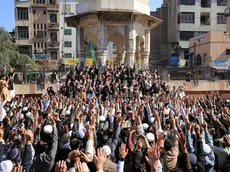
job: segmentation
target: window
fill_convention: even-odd
[[[30,56],[31,58],[32,52],[32,47],[31,46],[21,45],[19,46],[18,47],[18,51],[20,54],[24,54]]]
[[[64,43],[64,47],[72,47],[72,42],[70,41],[65,41]]]
[[[34,36],[36,36],[36,31],[34,31]]]
[[[41,29],[43,29],[43,24],[41,24]]]
[[[76,14],[78,14],[78,4],[76,4]]]
[[[43,41],[41,44],[41,48],[43,48]]]
[[[224,13],[217,13],[217,24],[226,24],[226,17]]]
[[[200,22],[201,25],[210,25],[210,13],[201,13]]]
[[[45,43],[45,48],[47,48],[47,43]]]
[[[33,10],[33,14],[36,14],[36,12],[37,11]]]
[[[195,13],[191,12],[182,12],[178,14],[178,24],[181,23],[195,23],[194,17],[195,19],[194,15],[195,17]]]
[[[18,32],[17,30],[18,34],[18,38],[27,39],[29,38],[29,28],[24,26],[21,26],[17,27]]]
[[[40,43],[37,43],[38,48],[40,48]]]
[[[42,4],[46,4],[46,0],[33,0],[33,3]]]
[[[43,12],[44,16],[46,13],[45,9]]]
[[[217,5],[220,6],[227,6],[227,0],[217,0]]]
[[[194,37],[194,32],[190,31],[181,31],[180,34],[180,40],[183,41],[188,41],[189,39]]]
[[[230,55],[230,49],[226,49],[226,55]]]
[[[72,35],[72,29],[65,29],[64,31],[64,35]]]
[[[50,4],[56,4],[56,0],[49,0]]]
[[[37,29],[39,29],[39,24],[37,24]]]
[[[46,31],[44,31],[44,36],[46,36]]]
[[[57,22],[57,15],[55,14],[50,14],[50,22]]]
[[[28,20],[29,19],[28,14],[28,8],[17,8],[17,19],[20,20]]]
[[[178,3],[178,5],[195,5],[195,0],[179,0]]]
[[[34,49],[36,49],[36,43],[34,43]]]
[[[51,60],[57,60],[57,51],[51,51]]]
[[[204,8],[210,8],[211,6],[211,0],[201,0],[201,7]]]
[[[44,24],[44,29],[46,29],[46,24]]]
[[[196,66],[201,66],[202,64],[202,58],[200,54],[199,53],[196,57]]]
[[[36,24],[33,24],[33,29],[36,29]]]
[[[72,58],[72,54],[70,53],[65,53],[64,56],[64,58]]]
[[[194,37],[198,37],[203,35],[207,33],[208,32],[194,32]]]
[[[57,33],[53,32],[50,33],[51,41],[54,42],[52,41],[57,41]]]

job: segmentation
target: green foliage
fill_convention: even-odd
[[[21,53],[17,52],[17,49],[18,45],[11,41],[11,36],[7,31],[0,27],[0,65],[1,67],[4,66],[12,67],[17,70],[33,70],[37,68],[38,68],[38,66],[35,61],[28,56],[23,54],[19,54]]]

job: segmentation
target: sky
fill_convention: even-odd
[[[12,31],[14,28],[14,0],[0,0],[0,27],[2,27],[6,29],[8,31]],[[156,8],[160,7],[162,3],[162,0],[149,0],[149,4],[152,11],[156,10]]]

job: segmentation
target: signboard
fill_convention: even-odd
[[[170,65],[173,66],[179,66],[179,57],[177,56],[171,56],[170,59]]]
[[[229,69],[228,65],[228,61],[221,61],[216,60],[212,61],[212,62],[211,66],[216,69],[219,70],[228,70]]]
[[[32,54],[32,58],[38,60],[45,59],[49,59],[49,55],[47,54]]]
[[[75,63],[73,58],[66,58],[68,59],[63,59],[63,64],[70,65],[75,65],[79,63],[79,58],[76,59],[76,61]],[[86,66],[87,65],[92,65],[93,64],[93,60],[91,59],[87,59],[89,58],[85,59]]]

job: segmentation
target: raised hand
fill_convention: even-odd
[[[67,170],[67,166],[65,161],[60,161],[56,163],[56,167],[55,171],[58,172],[66,172]]]
[[[97,156],[95,153],[94,158],[94,159],[96,166],[97,170],[100,171],[98,170],[103,170],[103,166],[107,158],[105,154],[102,149],[103,148],[99,148],[98,150],[97,148]]]
[[[151,148],[151,150],[150,148],[147,152],[148,156],[145,156],[146,161],[148,162],[151,167],[153,171],[157,170],[158,166],[158,164],[161,152],[160,151],[160,146],[157,144],[153,144]]]
[[[179,140],[179,141],[181,148],[182,152],[185,153],[187,152],[186,143],[186,138],[184,134],[184,132],[183,134],[182,132],[178,134]]]
[[[85,172],[84,168],[83,167],[81,161],[80,163],[80,159],[78,159],[75,164],[75,166],[76,172]]]
[[[126,144],[122,144],[119,149],[120,155],[121,158],[125,159],[125,157],[126,157],[128,153],[128,149],[126,148]]]

